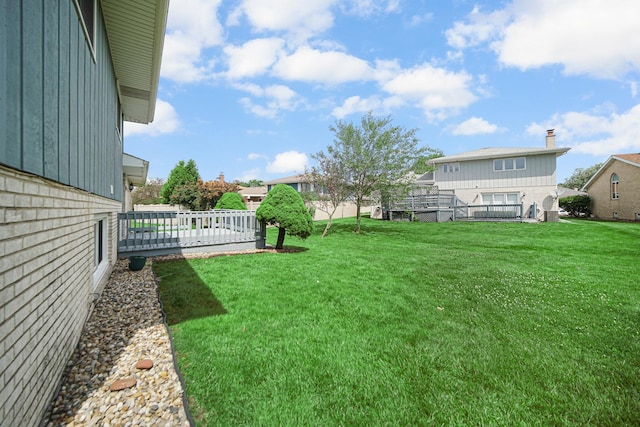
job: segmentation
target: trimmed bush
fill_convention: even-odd
[[[225,192],[215,205],[214,209],[237,210],[247,210],[246,206],[240,194],[235,192]]]

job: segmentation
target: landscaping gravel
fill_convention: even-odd
[[[183,387],[175,370],[173,355],[168,332],[163,320],[161,308],[157,294],[157,285],[148,259],[146,267],[139,271],[128,271],[128,260],[119,260],[83,331],[78,345],[66,369],[61,389],[45,418],[44,426],[188,426],[190,422],[183,404]]]

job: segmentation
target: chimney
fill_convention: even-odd
[[[224,173],[222,172],[220,172],[219,179],[219,181],[221,184],[224,183]]]
[[[548,131],[547,129],[546,143],[546,147],[549,148],[555,148],[555,138],[554,129],[549,129]]]

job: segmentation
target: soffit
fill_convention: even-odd
[[[155,107],[168,9],[169,0],[101,0],[101,4],[115,73],[119,88],[124,120],[148,124],[154,117]]]

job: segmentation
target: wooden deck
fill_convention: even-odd
[[[257,222],[254,211],[241,211],[215,210],[203,212],[128,212],[118,214],[118,257],[123,258],[135,255],[151,256],[195,252],[219,252],[255,249],[265,247],[265,227]]]

